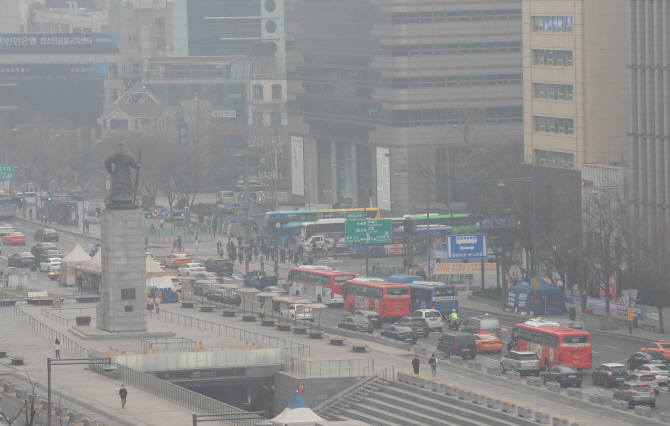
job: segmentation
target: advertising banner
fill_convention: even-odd
[[[102,76],[107,76],[108,73],[107,64],[23,64],[21,65],[0,65],[0,76]]]
[[[61,33],[57,34],[43,33],[36,33],[34,34],[0,34],[0,51],[15,50],[75,50],[118,49],[118,41],[116,33]]]
[[[434,275],[444,274],[448,275],[459,274],[464,275],[481,273],[481,263],[439,263],[435,265]],[[484,263],[484,274],[496,274],[496,263]]]
[[[292,195],[305,196],[305,191],[304,162],[303,157],[304,153],[303,138],[301,137],[291,136],[291,167]]]

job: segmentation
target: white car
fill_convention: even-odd
[[[657,381],[659,385],[668,386],[669,381],[668,376],[670,372],[670,368],[666,365],[662,364],[645,364],[638,367],[633,373],[647,374],[651,374],[655,376]]]
[[[441,313],[437,310],[433,309],[419,309],[412,311],[411,316],[412,317],[424,318],[428,325],[430,331],[435,331],[433,330],[442,331],[443,329],[443,321]]]
[[[40,263],[39,270],[43,272],[49,272],[53,270],[60,270],[61,260],[61,258],[46,258]]]
[[[13,227],[10,225],[4,224],[0,224],[0,237],[3,236],[11,234],[9,233],[15,231]]]
[[[188,263],[181,265],[178,269],[178,271],[186,274],[187,276],[191,272],[206,271],[206,269],[202,264],[198,263]]]
[[[314,321],[311,310],[310,308],[306,308],[304,304],[288,304],[286,309],[281,311],[280,314],[282,316],[289,319],[308,320],[312,322]]]

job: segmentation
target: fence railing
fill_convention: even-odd
[[[299,358],[286,354],[284,358],[284,365],[287,372],[306,378],[348,377],[361,376],[368,376],[374,369],[374,359],[327,360],[311,360]]]
[[[13,306],[1,308],[7,310],[21,321],[28,325],[36,331],[47,337],[54,342],[57,337],[61,347],[75,354],[79,358],[86,358],[90,356],[90,352],[84,347],[70,339],[65,335],[51,328],[31,315]]]
[[[178,325],[197,329],[227,337],[235,338],[241,341],[246,341],[260,345],[281,348],[287,352],[296,353],[304,357],[310,357],[310,346],[305,345],[288,340],[230,326],[187,316],[180,314],[162,310],[159,315],[159,319]]]
[[[65,308],[45,309],[41,310],[41,315],[51,320],[57,321],[62,324],[68,325],[72,322],[76,322],[76,318],[66,318],[60,314],[71,312],[75,312],[75,314],[77,310],[79,314],[83,314],[82,310],[91,310],[95,311],[96,307],[87,307],[85,308]],[[96,319],[93,315],[90,319]]]
[[[351,401],[358,399],[360,395],[368,392],[395,379],[394,367],[392,364],[376,371],[372,374],[315,407],[313,411],[326,419],[342,405],[346,405]]]
[[[175,228],[166,228],[162,229],[158,228],[145,228],[146,235],[160,237],[166,237],[164,236],[173,237],[179,236],[198,235],[210,235],[214,233],[214,229],[212,226],[200,225],[195,226]]]

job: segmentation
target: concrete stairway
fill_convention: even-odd
[[[440,393],[399,382],[391,382],[355,402],[342,406],[330,415],[331,419],[346,420],[358,420],[377,426],[415,426],[419,425],[438,426],[526,426],[537,425],[530,419],[525,419],[464,400]]]

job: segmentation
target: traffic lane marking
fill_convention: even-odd
[[[602,345],[609,348],[618,349],[618,347],[616,347],[608,345]]]

